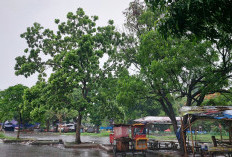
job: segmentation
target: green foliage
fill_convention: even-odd
[[[184,24],[183,17],[173,21],[172,13],[177,16],[182,15],[180,12],[170,12],[174,5],[178,9],[182,9],[182,4],[188,3],[188,1],[179,1],[175,2],[165,1],[149,1],[150,5],[145,6],[137,1],[132,2],[125,14],[127,19],[126,25],[128,33],[123,38],[124,42],[122,46],[122,52],[118,54],[123,61],[125,67],[135,67],[139,74],[133,76],[142,82],[142,88],[136,88],[132,85],[128,81],[126,85],[122,84],[120,92],[125,88],[125,92],[118,96],[125,104],[134,100],[134,104],[138,106],[136,102],[145,98],[149,98],[158,105],[162,107],[163,112],[159,112],[159,114],[165,114],[170,117],[173,125],[173,129],[176,133],[177,127],[177,123],[175,119],[179,107],[184,105],[189,106],[202,104],[206,95],[217,92],[222,93],[228,92],[228,87],[230,87],[230,77],[231,48],[219,40],[207,40],[211,37],[202,38],[200,35],[190,31],[184,30],[183,34],[179,33],[179,25]],[[191,20],[195,18],[192,17],[190,11],[186,18]],[[140,90],[133,93],[128,86]],[[192,27],[193,25],[187,23],[187,27]],[[180,144],[183,149],[183,144],[180,140]],[[185,116],[184,124],[187,122]],[[192,4],[197,1],[191,1]],[[178,32],[172,31],[176,29]],[[205,31],[203,28],[201,31]],[[175,23],[177,21],[180,23]]]
[[[216,93],[218,94],[214,96],[216,97],[212,97],[211,99],[206,99],[203,103],[202,105],[205,106],[231,106],[232,102],[231,95],[231,93],[226,93],[220,94]]]
[[[75,13],[69,12],[67,15],[67,22],[62,22],[58,19],[54,20],[59,30],[55,31],[48,29],[44,29],[40,24],[36,23],[31,27],[28,27],[26,32],[20,35],[27,41],[28,47],[24,50],[25,55],[16,58],[15,73],[17,75],[22,75],[28,77],[37,72],[40,74],[38,80],[42,82],[46,80],[43,78],[47,76],[46,71],[50,67],[53,73],[48,77],[48,81],[45,89],[43,89],[44,93],[42,94],[44,106],[42,107],[38,107],[36,113],[43,112],[47,109],[52,109],[59,115],[67,108],[69,113],[73,110],[78,111],[78,116],[80,120],[83,115],[85,115],[93,109],[94,102],[98,89],[106,74],[110,72],[108,66],[112,61],[113,55],[117,50],[117,46],[120,42],[121,34],[115,31],[115,27],[113,25],[113,21],[109,21],[109,25],[102,27],[96,27],[97,16],[90,17],[86,15],[82,8],[78,8]],[[102,59],[104,55],[109,55],[109,60],[105,64],[104,69],[100,68],[100,59]]]
[[[50,117],[47,115],[53,115],[51,114],[46,115],[48,116],[43,115],[50,109],[44,105],[46,105],[46,100],[43,96],[46,85],[44,82],[40,82],[30,88],[26,89],[23,97],[24,101],[24,110],[26,110],[30,111],[30,116],[33,121],[37,122],[41,122],[41,123],[45,122],[48,117]]]
[[[218,64],[218,70],[223,74],[219,74],[220,77],[225,77],[222,75],[230,73],[231,61],[231,46],[232,40],[231,36],[232,30],[230,26],[232,22],[231,17],[231,9],[232,4],[230,1],[216,0],[209,0],[205,1],[199,0],[182,0],[174,2],[170,1],[162,0],[158,1],[146,0],[147,6],[154,12],[158,12],[162,11],[165,13],[156,22],[156,26],[161,33],[166,39],[169,36],[174,36],[179,38],[186,37],[192,41],[201,42],[207,40],[211,41],[214,45],[213,48],[217,49],[219,57],[221,60]],[[225,78],[222,78],[222,80],[226,80]]]
[[[160,30],[165,34],[169,32],[176,35],[181,36],[187,36],[191,37],[193,34],[202,39],[206,39],[215,40],[219,39],[225,41],[224,44],[231,45],[231,31],[232,31],[230,27],[231,23],[231,9],[232,4],[230,1],[216,0],[209,0],[205,1],[199,0],[181,0],[173,2],[172,1],[160,0],[161,1],[146,0],[148,6],[155,12],[158,10],[162,10],[165,14],[159,21]],[[192,34],[188,33],[191,32]]]
[[[14,86],[12,86],[6,89],[0,93],[1,97],[0,102],[0,112],[2,113],[0,117],[1,119],[1,121],[10,120],[15,118],[16,119],[19,121],[21,117],[24,122],[28,122],[29,120],[28,114],[30,114],[25,110],[23,108],[23,96],[24,92],[27,88],[27,87],[20,84]]]

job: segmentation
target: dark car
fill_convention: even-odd
[[[12,123],[5,123],[3,129],[6,131],[14,131],[14,127]]]
[[[95,133],[95,129],[91,127],[87,129],[87,133]]]

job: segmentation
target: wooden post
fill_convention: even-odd
[[[220,131],[220,136],[222,142],[222,127],[220,123],[219,125]]]
[[[232,143],[232,129],[231,122],[229,122],[229,139],[231,145]]]
[[[190,131],[191,135],[192,147],[193,157],[195,153],[194,152],[194,144],[192,132],[190,120],[189,116],[188,114],[188,119]]]
[[[195,128],[195,145],[197,145],[197,141],[196,143],[197,140],[196,138],[197,136],[197,130]]]
[[[184,148],[185,156],[187,156],[187,152],[186,143],[184,135],[184,132],[183,127],[184,129],[182,117],[180,117],[181,119],[181,129],[182,137],[184,145]]]
[[[149,122],[147,125],[147,131],[148,129],[147,133],[149,139],[150,129],[151,124]]]

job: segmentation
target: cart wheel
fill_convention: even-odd
[[[134,153],[135,149],[135,143],[136,142],[132,141],[132,150]]]
[[[113,145],[113,153],[115,157],[117,156],[117,152],[116,147],[117,146]]]
[[[146,157],[146,151],[143,151],[142,153],[143,157]]]

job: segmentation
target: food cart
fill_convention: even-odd
[[[131,127],[131,133],[132,139],[134,142],[134,146],[135,150],[136,150],[139,151],[137,150],[146,151],[147,149],[147,144],[148,138],[146,138],[146,130],[145,125],[140,123],[141,124],[133,124]]]
[[[144,124],[124,125],[126,124],[115,124],[114,127],[114,134],[111,134],[110,137],[110,141],[113,145],[113,151],[115,156],[119,155],[124,156],[126,156],[126,154],[141,154],[144,156],[146,156],[147,144],[148,139],[146,137],[146,129]],[[131,131],[131,135],[130,133]]]

